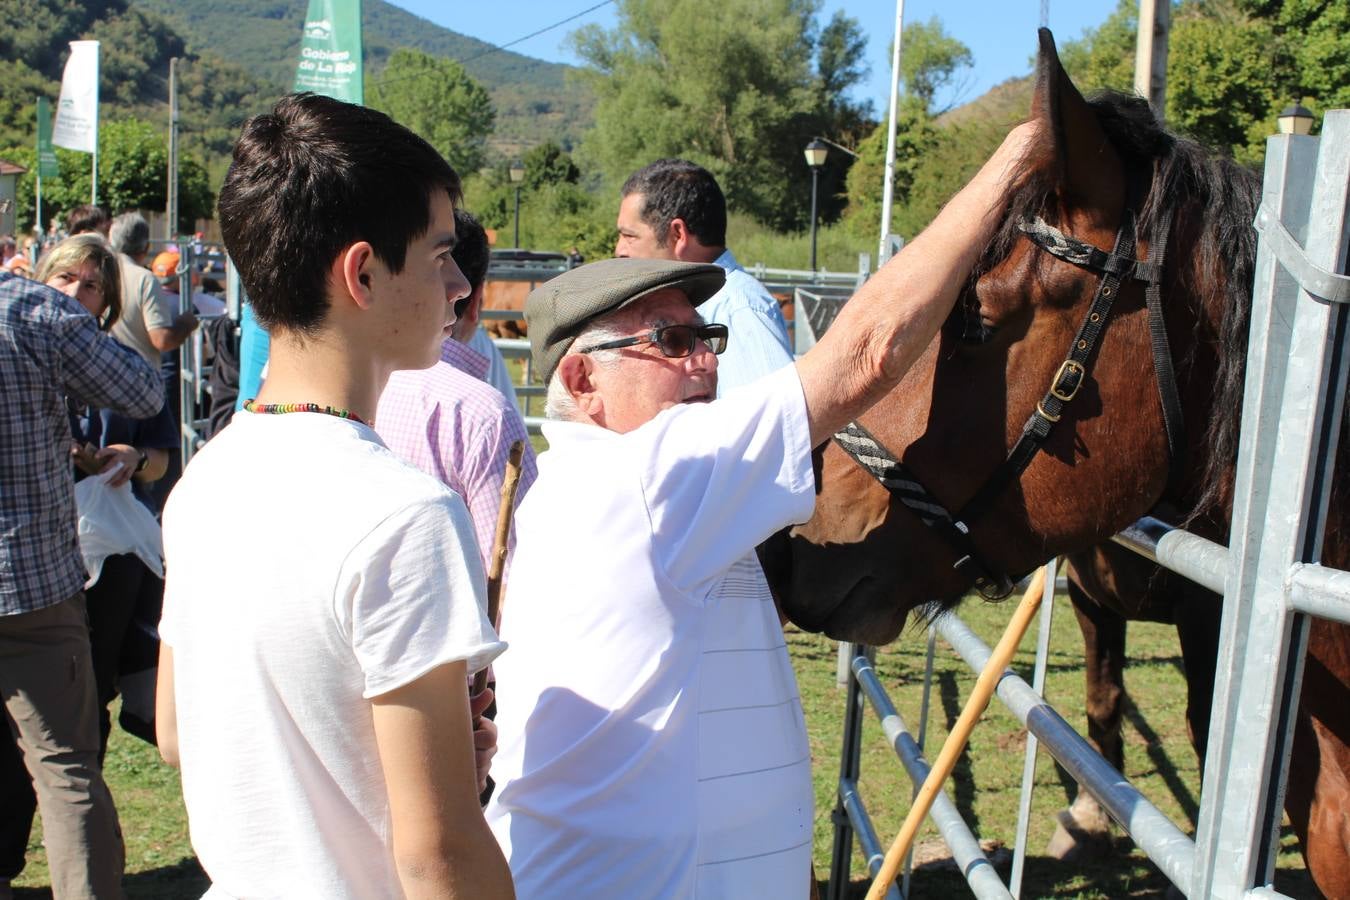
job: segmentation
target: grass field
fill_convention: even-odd
[[[1167,626],[1139,623],[1131,625],[1127,687],[1138,704],[1126,714],[1127,777],[1186,831],[1192,830],[1198,808],[1199,774],[1184,726],[1184,692],[1175,633]],[[118,804],[127,845],[127,893],[132,899],[198,897],[208,886],[191,852],[176,773],[159,763],[155,750],[117,730],[110,746],[106,774]],[[1042,851],[1053,830],[1053,813],[1065,805],[1073,787],[1044,752],[1038,765],[1027,869],[1021,896],[1111,900],[1166,897],[1168,882],[1123,836],[1117,841],[1118,857],[1099,865],[1071,867],[1046,858]],[[948,790],[979,838],[1012,847],[1026,733],[996,700],[977,728]],[[838,770],[845,693],[835,685],[836,643],[792,629],[787,638],[798,675],[814,760],[816,799],[814,858],[818,877],[827,878],[833,834],[830,816]],[[862,793],[884,845],[892,840],[908,808],[911,789],[873,717],[868,718],[861,774]],[[1081,643],[1066,599],[1057,602],[1046,692],[1071,725],[1083,729]],[[878,655],[876,668],[912,731],[917,732],[925,643],[923,630],[912,629]],[[975,679],[940,640],[927,745],[931,759],[955,720]],[[954,869],[934,861],[915,871],[910,895],[917,897],[960,897],[968,892]],[[1294,898],[1316,897],[1286,826],[1275,887]],[[962,610],[969,625],[992,647],[1012,611],[1011,604],[992,605],[971,601]],[[38,827],[30,845],[28,868],[15,884],[17,898],[49,898],[47,870]],[[865,867],[855,848],[852,895],[861,898],[866,890]],[[1034,637],[1029,635],[1014,666],[1029,682]],[[940,855],[932,826],[924,826],[917,843],[931,855]]]

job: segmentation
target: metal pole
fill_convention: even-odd
[[[177,71],[178,57],[170,59],[169,88],[170,118],[169,139],[169,153],[167,179],[167,193],[165,239],[171,241],[177,231],[179,201],[178,192],[178,142],[179,114],[177,84]]]
[[[975,725],[982,716],[1033,617],[1039,609],[1045,591],[1046,571],[1042,567],[1037,572],[1014,612],[1000,641],[981,672],[974,688],[907,814],[900,831],[887,852],[882,866],[867,894],[868,900],[881,900],[890,885],[895,882],[912,846],[914,837],[930,810],[937,794],[954,769],[958,757],[965,748]]]
[[[817,270],[817,199],[818,177],[819,169],[811,166],[812,178],[811,207],[811,243],[810,268],[813,273]]]
[[[91,205],[97,205],[98,144],[98,117],[99,95],[99,80],[96,76],[94,86],[94,147],[91,165]]]
[[[854,837],[854,833],[846,807],[848,799],[842,789],[837,789],[836,805],[832,815],[834,830],[828,899],[843,900],[847,897]],[[864,712],[861,688],[856,678],[848,677],[843,735],[840,758],[840,785],[856,783],[860,772],[861,740]],[[851,658],[865,653],[866,647],[843,642],[840,650]]]
[[[895,33],[893,45],[888,134],[878,260],[879,266],[889,259],[888,237],[891,224],[891,209],[893,205],[899,84],[904,0],[896,0]]]
[[[1168,52],[1168,37],[1170,26],[1170,0],[1140,0],[1137,36],[1135,77],[1134,86],[1135,92],[1148,100],[1158,120],[1163,122],[1165,109],[1166,71]]]
[[[518,185],[515,190],[514,236],[513,247],[520,248],[520,211],[521,189]]]
[[[1009,878],[1009,890],[1014,898],[1020,898],[1037,758],[1038,742],[1036,736],[1027,731],[1024,765],[1012,866]],[[1058,560],[1052,560],[1045,565],[1047,570],[1044,596],[1041,608],[1032,689],[1043,699],[1057,577]]]

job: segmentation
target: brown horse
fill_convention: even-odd
[[[1144,101],[1112,94],[1087,103],[1064,74],[1048,32],[1042,32],[1033,114],[1047,123],[1045,144],[1027,162],[1024,177],[1008,198],[1008,216],[938,336],[900,385],[863,417],[851,443],[867,438],[896,455],[878,471],[868,471],[836,441],[818,452],[819,495],[813,519],[766,542],[760,558],[785,611],[799,626],[874,646],[895,639],[912,610],[931,615],[954,605],[974,584],[987,594],[1006,591],[1006,573],[1020,574],[1059,554],[1071,554],[1079,615],[1091,643],[1089,677],[1101,675],[1107,696],[1123,650],[1122,613],[1177,621],[1191,682],[1189,722],[1200,753],[1207,733],[1219,607],[1214,596],[1152,571],[1106,543],[1111,535],[1151,510],[1218,541],[1226,540],[1245,365],[1254,253],[1252,229],[1258,186],[1252,174],[1162,130]],[[1329,897],[1350,897],[1350,630],[1318,619],[1312,627],[1286,803],[1314,880]],[[1343,440],[1323,562],[1343,569],[1350,561],[1350,440]],[[1119,762],[1119,739],[1110,737],[1111,704],[1099,702],[1091,735]],[[969,529],[926,527],[945,503]],[[919,492],[903,498],[878,483],[888,471],[893,485]],[[1024,433],[1038,439],[1025,455]]]

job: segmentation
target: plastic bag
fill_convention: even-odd
[[[129,481],[113,489],[107,483],[117,469],[113,471],[85,478],[75,485],[76,504],[79,515],[78,532],[80,547],[89,578],[84,586],[88,588],[99,580],[105,558],[119,554],[135,554],[159,577],[163,577],[163,549],[161,528],[153,514],[134,497]]]

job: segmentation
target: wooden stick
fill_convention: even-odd
[[[895,882],[919,827],[927,815],[938,792],[953,770],[959,756],[964,749],[976,723],[983,713],[1041,603],[1045,585],[1046,571],[1044,566],[1037,571],[1014,613],[1000,641],[993,651],[978,679],[974,689],[927,777],[915,797],[914,802],[899,832],[884,859],[881,867],[867,894],[867,900],[882,900],[890,885]]]
[[[517,440],[510,446],[507,465],[501,489],[501,496],[493,546],[489,559],[489,571],[487,577],[487,615],[495,630],[499,625],[501,589],[516,495],[519,484],[525,442]],[[475,673],[472,694],[480,693],[486,686],[488,672],[487,668]]]

